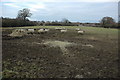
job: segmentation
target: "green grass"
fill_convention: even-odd
[[[26,26],[28,27],[24,26],[26,27],[5,27],[1,29],[10,29],[23,28],[50,28],[54,29],[56,27],[64,27],[68,29],[78,28],[78,26]]]
[[[25,27],[5,27],[1,29],[12,29],[25,28],[23,29],[28,28],[37,28],[35,29],[41,28],[45,28],[54,29],[56,27],[64,27],[68,29],[72,29],[75,30],[75,28],[79,28],[86,31],[87,34],[96,35],[100,35],[98,36],[103,35],[109,35],[113,37],[118,37],[118,29],[110,29],[106,28],[94,27],[87,27],[73,26],[29,26]]]

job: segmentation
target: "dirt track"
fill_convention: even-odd
[[[117,70],[118,64],[118,52],[117,39],[99,38],[92,38],[92,36],[88,34],[82,35],[79,35],[73,32],[63,33],[63,34],[58,31],[53,30],[45,34],[38,34],[28,35],[22,38],[13,38],[15,39],[5,36],[12,30],[6,30],[4,31],[3,32],[3,40],[2,44],[3,54],[2,52],[3,58],[3,77],[9,77],[36,78],[84,78],[96,78],[100,77],[101,78],[105,77],[114,78],[118,77],[118,68]],[[69,51],[69,54],[63,55],[63,51],[61,50],[59,46],[53,47],[47,45],[41,44],[34,44],[37,43],[42,43],[45,41],[56,41],[54,40],[64,42],[66,41],[70,43],[80,44],[78,45],[72,46],[68,46],[64,47]],[[95,47],[83,46],[81,45],[86,45],[88,44],[92,45]],[[90,36],[86,38],[86,35]]]

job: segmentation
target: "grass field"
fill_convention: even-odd
[[[20,29],[18,28],[22,29],[20,28],[24,29],[29,28],[35,28],[35,29],[39,28],[37,29],[41,28],[45,28],[54,29],[56,27],[64,27],[68,29],[72,29],[79,28],[86,31],[87,33],[98,34],[102,34],[100,35],[104,34],[108,34],[109,35],[110,33],[111,37],[113,35],[117,37],[118,37],[118,30],[120,29],[111,29],[105,28],[101,28],[97,27],[99,28],[95,27],[87,27],[73,26],[31,26],[27,27],[5,27],[1,29]]]
[[[11,77],[32,78],[99,78],[114,78],[118,77],[118,29],[113,29],[101,28],[93,27],[65,26],[34,26],[32,27],[24,27],[6,28],[2,28],[2,33],[3,37],[2,40],[3,48],[2,46],[3,52],[3,77]],[[14,28],[15,29],[17,28],[50,28],[50,32],[43,34],[31,34],[21,38],[8,38],[6,35],[10,34]],[[69,30],[65,33],[61,33],[60,31],[53,29],[56,27],[64,27],[68,29]],[[85,31],[85,34],[83,35],[78,34],[75,28],[79,28]],[[64,53],[68,53],[65,56]]]

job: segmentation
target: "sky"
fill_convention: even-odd
[[[24,8],[28,8],[32,14],[32,15],[29,19],[33,21],[43,21],[41,20],[48,21],[56,21],[54,20],[61,21],[64,17],[72,22],[98,22],[104,17],[109,16],[107,17],[111,17],[117,21],[118,21],[118,1],[120,0],[0,0],[0,16],[14,18],[16,18],[17,15],[19,10],[22,10]]]

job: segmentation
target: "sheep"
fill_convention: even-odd
[[[11,34],[7,35],[9,36],[14,37],[22,37],[26,35],[27,33],[25,29],[17,29],[13,30]]]
[[[45,33],[46,32],[45,29],[40,29],[39,28],[38,33]]]
[[[55,30],[59,30],[60,28],[59,27],[55,27]]]
[[[83,35],[85,31],[81,31],[83,30],[79,31],[78,30],[78,34],[82,34]]]
[[[63,33],[67,32],[67,29],[63,29],[62,28],[61,33]]]
[[[30,34],[32,34],[36,31],[33,29],[27,29],[27,33]]]
[[[76,28],[76,31],[79,31],[80,29],[81,28]]]
[[[27,30],[23,29],[15,29],[15,31],[20,32],[25,32]]]
[[[40,29],[39,28],[38,33],[45,33],[49,31],[49,29]]]
[[[57,27],[56,26],[55,30],[61,30],[63,28]]]
[[[44,29],[45,32],[48,32],[50,30],[48,29]]]
[[[14,32],[25,33],[26,31],[26,29],[15,29]]]

